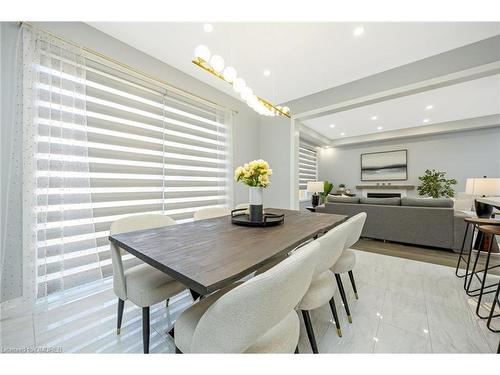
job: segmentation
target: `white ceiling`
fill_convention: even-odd
[[[353,137],[368,134],[415,127],[462,119],[496,114],[500,114],[500,75],[496,75],[479,79],[382,102],[304,121],[305,125],[332,140],[344,137]],[[433,109],[425,109],[429,105],[433,105]],[[372,120],[372,116],[377,116],[377,120]],[[334,129],[329,125],[335,124]],[[427,118],[429,122],[422,122]],[[378,131],[377,127],[384,128]],[[345,133],[342,137],[341,133]]]
[[[222,55],[227,62],[234,67],[256,94],[278,104],[358,79],[490,37],[500,33],[500,23],[451,22],[423,23],[226,23],[214,23],[212,33],[204,32],[202,23],[161,23],[91,22],[90,25],[224,92],[235,95],[229,85],[201,70],[191,63],[195,46],[205,44],[215,53]],[[353,36],[353,30],[361,24],[366,31],[360,36]],[[271,76],[265,78],[262,73],[266,69],[271,70]]]

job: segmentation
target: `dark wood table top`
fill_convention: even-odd
[[[272,260],[283,255],[305,241],[338,225],[346,220],[347,216],[342,215],[302,212],[292,210],[266,209],[266,212],[285,213],[285,221],[282,225],[271,227],[243,227],[232,224],[230,216],[226,216],[176,225],[118,234],[108,237],[111,242],[156,268],[176,279],[200,294],[206,295],[226,286],[253,272]]]

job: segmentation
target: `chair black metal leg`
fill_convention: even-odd
[[[299,351],[298,344],[295,349],[294,354],[300,354]]]
[[[124,307],[124,303],[125,301],[121,299],[118,299],[118,305],[117,324],[117,334],[118,336],[121,332],[122,319],[123,315]]]
[[[496,305],[499,300],[500,286],[500,282],[499,282],[493,301],[491,309],[488,317],[487,324],[486,324],[488,329],[493,332],[498,333],[496,332],[500,332],[500,330],[495,330],[491,328],[491,321],[493,317],[494,312],[496,307]],[[500,345],[499,348],[500,350]]]
[[[481,254],[481,250],[477,250],[476,258],[475,259],[472,270],[469,276],[468,284],[466,290],[467,295],[471,296],[470,295],[470,289],[472,281],[475,275],[476,271],[477,264]]]
[[[150,311],[149,307],[143,307],[142,310],[142,322],[143,328],[142,326],[143,334],[143,348],[144,354],[145,354],[149,353],[149,349],[150,329]]]
[[[352,323],[352,319],[349,308],[346,295],[343,286],[340,275],[339,274],[335,274],[335,276],[338,286],[339,290],[344,306],[348,319],[349,323]]]
[[[333,296],[329,302],[333,317],[336,325],[338,337],[342,337],[342,333],[340,324],[336,308]]]
[[[464,290],[467,290],[467,283],[469,275],[469,269],[472,255],[474,247],[474,235],[476,227],[475,225],[472,225],[472,229],[471,240],[470,248],[467,260],[465,277],[464,278]]]
[[[459,267],[463,259],[463,254],[466,240],[469,228],[470,223],[468,222],[467,221],[466,228],[466,229],[462,243],[461,250],[459,255],[457,264],[455,274],[457,277],[461,278],[466,276],[466,274],[462,275],[459,275],[458,270],[459,272]]]
[[[175,349],[175,353],[178,354],[183,354],[181,350],[176,346]]]
[[[482,298],[485,286],[488,270],[491,253],[493,246],[494,241],[496,241],[495,237],[493,236],[491,240],[487,255],[487,257],[483,273],[480,292],[478,296],[478,298],[476,310],[476,315],[482,319],[484,319],[489,318],[486,316],[481,316],[479,312]]]
[[[312,325],[310,317],[309,312],[305,310],[302,310],[302,313],[306,329],[307,334],[311,345],[312,351],[313,353],[317,354],[318,350]]]
[[[351,285],[352,285],[356,300],[357,299],[359,299],[358,296],[357,290],[352,270],[351,269],[348,273],[350,279]]]
[[[171,299],[167,298],[166,301],[166,307],[168,308],[169,307],[169,303],[170,301],[169,300]]]
[[[189,289],[190,292],[192,296],[194,302],[195,301],[201,296],[201,295],[195,291],[191,289]]]

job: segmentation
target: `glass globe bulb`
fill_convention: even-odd
[[[288,114],[290,111],[289,107],[286,107],[286,106],[282,108],[282,112],[283,112]]]
[[[224,69],[223,74],[224,77],[227,81],[233,83],[237,76],[237,72],[233,67],[229,66]]]
[[[253,108],[255,106],[259,104],[258,100],[256,96],[257,95],[251,95],[247,100],[248,105]]]
[[[236,78],[234,82],[233,83],[233,88],[235,92],[239,93],[246,87],[246,83],[244,79],[240,78]]]
[[[207,46],[203,45],[198,45],[195,50],[194,54],[196,58],[199,58],[207,62],[210,60],[211,53]]]
[[[225,63],[223,58],[219,55],[213,55],[211,59],[210,58],[210,63],[212,67],[216,72],[220,73],[224,69],[224,65]]]
[[[248,87],[244,87],[241,92],[241,98],[246,101],[247,100],[253,95],[253,91],[250,87],[246,86]]]

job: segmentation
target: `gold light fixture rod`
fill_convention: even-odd
[[[225,79],[225,77],[220,73],[216,71],[211,67],[209,63],[199,57],[194,58],[191,62],[196,65],[202,69],[224,81],[232,86],[232,83]],[[257,95],[257,99],[267,108],[282,116],[289,118],[291,118],[290,113],[285,112],[275,106],[267,100],[258,96]]]

